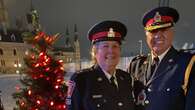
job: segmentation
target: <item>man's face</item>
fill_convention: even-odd
[[[170,47],[172,46],[173,38],[174,34],[172,26],[171,28],[165,28],[156,30],[149,32],[150,31],[145,31],[146,36],[146,40],[149,47],[154,55],[160,55],[164,52]]]
[[[113,72],[111,71],[115,70],[116,65],[119,63],[120,57],[120,46],[118,42],[116,41],[100,41],[102,42],[98,42],[96,45],[97,50],[95,54],[96,59],[98,64],[99,64],[101,68],[108,72]]]

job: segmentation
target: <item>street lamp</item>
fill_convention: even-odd
[[[19,74],[20,72],[20,68],[23,66],[19,63],[15,64],[14,63],[14,67],[16,68],[16,73]]]

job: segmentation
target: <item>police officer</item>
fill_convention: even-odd
[[[121,48],[122,39],[125,37],[127,30],[124,24],[121,23],[121,22],[109,20],[108,21],[104,21],[94,25],[88,32],[88,37],[92,44],[92,56],[95,60],[94,65],[90,68],[86,69],[74,74],[71,79],[69,83],[69,87],[67,99],[67,103],[70,110],[134,110],[134,104],[132,94],[131,79],[130,75],[126,72],[116,68],[117,64],[119,63]]]
[[[179,18],[179,14],[178,14],[177,10],[170,7],[157,7],[147,12],[143,17],[143,24],[145,31],[146,41],[151,52],[149,55],[140,55],[134,58],[130,64],[129,71],[133,77],[134,83],[134,94],[136,98],[136,109],[141,110],[195,110],[195,68],[194,64],[195,60],[195,55],[189,52],[179,51],[174,48],[172,44],[174,36],[174,27]]]

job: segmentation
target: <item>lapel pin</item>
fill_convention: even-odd
[[[168,60],[170,64],[171,63],[173,62],[173,59],[170,59]]]

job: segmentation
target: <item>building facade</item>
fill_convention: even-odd
[[[23,59],[25,57],[25,53],[30,47],[31,49],[31,45],[28,44],[24,41],[23,40],[21,36],[22,32],[21,31],[13,30],[7,30],[7,34],[4,34],[2,30],[0,32],[0,73],[9,73],[7,74],[14,73],[19,73],[19,72],[24,70],[25,66]],[[80,68],[80,47],[79,40],[77,39],[68,47],[64,46],[58,47],[53,47],[53,50],[50,50],[49,53],[58,59],[62,59],[63,60],[65,64],[70,63],[74,63],[75,70],[79,70]]]
[[[16,20],[16,29],[11,29],[13,28],[9,27],[8,13],[4,3],[4,0],[0,0],[0,73],[7,74],[24,72],[23,71],[25,68],[24,60],[23,59],[25,56],[25,52],[32,47],[23,40],[22,34],[25,32],[40,31],[41,27],[39,21],[37,12],[33,7],[31,2],[31,8],[30,13],[27,13],[27,17],[24,19],[27,21],[21,20]],[[67,27],[67,31],[65,37],[66,40],[59,42],[63,42],[64,45],[58,46],[53,46],[53,50],[50,50],[49,53],[53,55],[57,58],[63,60],[65,64],[70,63],[74,63],[74,70],[79,70],[81,66],[80,65],[80,44],[79,42],[77,28],[75,24],[74,28],[74,32],[72,36],[70,36],[70,35]],[[22,25],[20,24],[25,24],[25,22],[29,23],[26,25]],[[64,67],[68,68],[67,66]],[[63,37],[65,36],[60,36]]]

